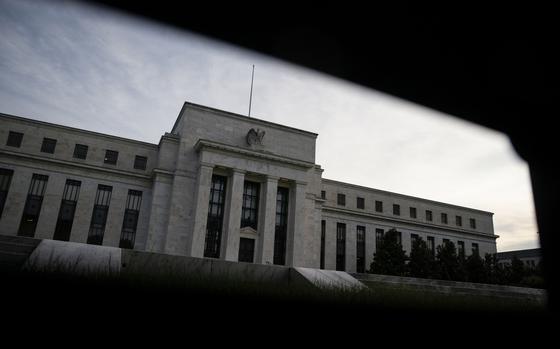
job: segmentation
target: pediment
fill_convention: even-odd
[[[244,227],[240,229],[240,235],[246,235],[244,236],[254,237],[258,236],[258,232],[254,229],[251,227]]]

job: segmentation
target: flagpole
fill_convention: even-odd
[[[250,117],[251,110],[252,98],[253,85],[254,73],[254,66],[253,64],[252,74],[251,85],[250,96],[249,109],[248,116]]]

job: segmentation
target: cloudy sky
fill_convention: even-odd
[[[507,137],[502,134],[387,95],[258,54],[188,33],[94,8],[63,2],[0,0],[0,112],[156,143],[163,133],[170,131],[184,100],[240,114],[247,115],[252,63],[256,66],[251,116],[318,133],[316,162],[325,169],[322,177],[494,212],[495,233],[501,236],[497,241],[499,251],[539,247],[528,167],[514,152]]]

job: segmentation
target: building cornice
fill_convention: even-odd
[[[158,147],[158,144],[155,144],[132,139],[112,135],[86,130],[72,127],[41,121],[13,115],[10,114],[0,113],[0,117],[17,121],[29,124],[38,125],[44,126],[61,130],[68,132],[85,134],[98,137],[107,138],[114,141],[124,142],[151,148],[157,151]]]
[[[393,196],[407,200],[414,200],[436,205],[441,206],[474,212],[480,214],[491,215],[495,214],[492,212],[461,206],[447,203],[413,196],[392,192],[358,185],[334,180],[330,179],[322,178],[322,183],[328,183],[348,188],[371,192],[386,195]]]
[[[247,149],[218,142],[201,139],[197,141],[194,147],[197,152],[206,149],[221,151],[229,153],[233,153],[252,158],[255,158],[273,162],[287,164],[306,169],[312,168],[316,165],[314,163],[298,160],[286,157],[283,157],[268,153]]]
[[[141,174],[122,170],[103,167],[93,165],[74,162],[65,160],[49,158],[33,155],[22,153],[8,151],[0,149],[0,155],[3,155],[14,158],[18,158],[35,162],[41,162],[61,166],[72,168],[75,168],[83,170],[99,172],[135,178],[137,179],[152,181],[152,174]]]
[[[186,108],[187,107],[200,110],[209,111],[219,115],[247,122],[247,121],[277,129],[284,130],[312,137],[317,138],[318,134],[311,132],[291,127],[256,118],[242,115],[222,110],[185,101],[183,106],[172,128],[171,133],[176,133],[176,128],[183,115]]]
[[[180,143],[180,136],[175,134],[167,133],[167,132],[162,136],[161,135],[160,140],[158,146],[161,146],[162,142],[165,141],[166,141],[178,144]]]
[[[393,217],[389,217],[381,215],[374,214],[366,212],[358,212],[351,210],[336,207],[328,206],[323,205],[322,210],[364,218],[383,220],[396,223],[407,224],[421,227],[426,228],[442,230],[447,231],[451,231],[457,233],[466,234],[475,236],[488,238],[495,239],[499,238],[499,235],[483,233],[479,232],[461,229],[456,228],[451,226],[441,226],[433,224],[421,222],[399,218]]]

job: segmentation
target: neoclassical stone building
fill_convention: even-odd
[[[393,227],[401,232],[400,240],[405,250],[410,251],[412,239],[423,238],[433,250],[447,239],[465,253],[496,253],[492,213],[355,185],[322,178],[322,169],[315,161],[316,134],[286,126],[185,102],[171,131],[161,137],[159,144],[152,144],[0,113],[0,234],[17,235],[104,245],[173,254],[248,262],[277,264],[362,272],[368,269],[375,251],[377,238]]]

